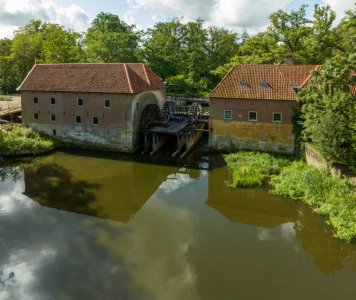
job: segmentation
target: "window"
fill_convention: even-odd
[[[232,110],[224,110],[224,119],[227,120],[232,120]]]
[[[56,130],[54,128],[52,131],[53,136],[57,135],[56,134]]]
[[[38,103],[38,98],[36,97],[33,98],[33,103],[36,104]]]
[[[56,99],[53,97],[50,98],[50,103],[51,105],[55,105],[56,103]]]
[[[36,120],[38,120],[39,116],[38,113],[34,113],[33,115],[33,119]]]
[[[270,86],[268,82],[266,81],[262,81],[260,85],[262,88],[270,88]]]
[[[111,105],[111,101],[107,99],[104,101],[104,106],[105,108],[109,108]]]
[[[249,85],[247,80],[244,80],[240,82],[240,86],[244,88],[248,88],[249,86]]]
[[[92,124],[94,125],[98,125],[99,124],[99,120],[98,117],[93,117],[92,120]]]
[[[76,116],[75,119],[76,124],[77,123],[81,123],[81,116]]]
[[[55,114],[51,114],[50,117],[51,121],[54,122],[56,121],[56,115]]]
[[[282,113],[278,112],[273,112],[273,117],[272,121],[276,123],[281,123],[282,121]]]
[[[248,114],[248,121],[257,121],[257,112],[255,111],[249,111]]]
[[[77,101],[77,106],[83,106],[84,104],[84,100],[80,98],[78,98]]]
[[[300,89],[299,85],[295,84],[292,84],[292,86],[293,90],[297,93],[299,93]]]

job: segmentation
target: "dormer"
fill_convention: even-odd
[[[244,88],[248,88],[249,86],[248,81],[246,80],[244,80],[240,82],[240,87]]]
[[[260,85],[260,87],[265,88],[270,88],[271,87],[267,81],[262,81]]]

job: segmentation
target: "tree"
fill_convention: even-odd
[[[101,12],[93,21],[90,28],[87,31],[84,42],[86,47],[87,59],[91,62],[137,62],[137,54],[139,42],[142,34],[136,30],[135,26],[126,23],[120,20],[118,16],[108,13]]]
[[[7,38],[3,38],[5,39],[0,39],[0,93],[9,93],[13,92],[16,88],[16,82],[13,65],[13,60],[11,56],[11,54],[12,40],[11,40]]]
[[[305,55],[303,55],[308,63],[316,64],[320,64],[324,63],[327,59],[331,58],[337,42],[334,33],[332,29],[332,25],[336,17],[336,15],[329,5],[325,6],[321,6],[315,5],[314,12],[314,17],[312,23],[311,31],[310,35],[306,38],[305,43]]]
[[[153,28],[149,28],[145,34],[145,38],[141,52],[141,55],[151,68],[165,81],[170,77],[176,75],[182,71],[184,63],[182,55],[183,40],[183,36],[185,29],[185,25],[180,21],[182,20],[178,18],[167,22],[158,22]]]
[[[335,35],[338,39],[334,50],[335,52],[352,53],[356,53],[356,2],[354,10],[350,10],[346,12],[345,16],[336,28],[335,31]]]
[[[356,105],[355,100],[350,91],[350,87],[354,82],[355,77],[352,69],[355,65],[355,53],[343,56],[339,55],[327,61],[321,69],[313,74],[313,79],[310,86],[300,93],[299,101],[302,103],[303,135],[305,141],[310,142],[318,148],[329,164],[333,164],[337,163],[346,164],[352,163],[356,152],[355,138],[356,134]]]
[[[296,11],[292,10],[290,14],[282,10],[278,10],[277,12],[271,14],[270,18],[271,24],[268,30],[274,37],[277,42],[283,44],[286,50],[286,53],[288,57],[294,58],[298,61],[303,61],[301,52],[303,51],[304,42],[309,35],[311,31],[310,27],[307,25],[311,22],[306,18],[306,9],[307,5],[303,5]]]
[[[13,59],[13,65],[16,76],[16,80],[18,84],[22,81],[31,69],[37,60],[41,59],[43,43],[42,34],[44,24],[39,20],[31,20],[28,24],[15,31],[15,36],[12,42],[11,55]]]
[[[256,35],[252,37],[245,39],[238,49],[238,54],[233,57],[229,62],[219,66],[211,72],[221,78],[236,64],[259,64],[282,63],[285,57],[284,54],[284,50],[277,42],[269,32],[264,32]]]
[[[81,43],[81,34],[72,31],[64,29],[64,27],[57,24],[46,23],[42,33],[43,39],[42,54],[42,58],[41,62],[46,63],[63,63],[78,62],[83,61],[84,55]]]

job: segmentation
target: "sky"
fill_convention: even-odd
[[[146,29],[161,21],[167,21],[175,17],[184,17],[185,22],[201,18],[205,20],[207,25],[223,27],[240,32],[245,28],[252,34],[265,29],[269,22],[268,17],[271,13],[279,9],[287,11],[298,8],[303,4],[309,4],[309,13],[311,17],[314,4],[329,4],[337,14],[337,22],[343,17],[345,11],[354,7],[354,0],[230,0],[104,0],[100,1],[84,0],[0,0],[0,38],[13,36],[13,32],[33,19],[38,19],[53,23],[57,23],[76,31],[85,31],[97,14],[103,11],[112,13],[117,15],[123,20],[130,24],[134,24],[140,29]]]

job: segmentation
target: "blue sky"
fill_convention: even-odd
[[[135,25],[140,29],[151,27],[158,21],[166,21],[174,17],[184,17],[185,21],[194,20],[199,17],[205,20],[207,25],[222,26],[240,32],[245,28],[252,34],[264,29],[268,24],[268,16],[273,12],[279,9],[287,10],[297,9],[303,4],[309,4],[309,14],[311,14],[314,4],[329,4],[337,13],[339,21],[345,10],[354,8],[353,0],[232,0],[108,0],[104,1],[76,0],[0,0],[0,37],[11,37],[14,30],[23,25],[33,18],[49,22],[57,23],[77,31],[84,31],[99,12],[104,11],[119,15],[120,19]]]

